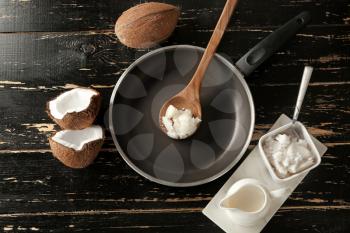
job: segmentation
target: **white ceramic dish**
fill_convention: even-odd
[[[260,233],[266,225],[277,212],[292,193],[308,173],[306,172],[288,182],[277,183],[272,178],[265,166],[261,155],[258,146],[256,146],[245,159],[219,191],[215,195],[202,212],[217,225],[227,233]],[[255,179],[264,184],[264,187],[268,188],[268,191],[284,188],[288,190],[279,198],[272,199],[270,208],[266,216],[261,220],[250,226],[244,226],[237,224],[232,220],[232,216],[224,209],[220,207],[220,201],[228,195],[231,187],[239,180],[249,178]],[[270,131],[274,130],[291,122],[291,119],[286,116],[287,115],[282,114],[272,127]],[[313,142],[322,157],[328,148],[312,136],[311,136]]]
[[[293,122],[289,123],[270,132],[264,135],[260,138],[258,146],[259,148],[260,154],[268,170],[274,181],[279,183],[289,181],[299,176],[308,172],[318,166],[321,162],[321,157],[307,130],[303,124],[298,121],[293,124]],[[266,154],[263,148],[264,141],[269,137],[273,137],[280,133],[295,134],[300,138],[306,140],[312,153],[315,157],[315,163],[310,167],[298,173],[292,175],[285,178],[280,178],[276,173],[273,167],[268,159]]]
[[[226,195],[219,203],[219,207],[227,212],[227,214],[231,216],[232,220],[236,224],[244,226],[250,226],[254,225],[262,219],[266,217],[273,201],[273,199],[277,199],[283,196],[288,190],[288,188],[282,188],[274,190],[269,190],[262,182],[255,179],[245,178],[238,181],[231,186],[228,191]],[[247,207],[248,204],[248,208],[244,208],[244,206]]]

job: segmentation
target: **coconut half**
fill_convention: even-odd
[[[69,167],[74,168],[82,168],[86,167],[92,163],[96,157],[102,146],[104,138],[104,133],[102,127],[95,125],[81,130],[63,130],[56,133],[56,134],[49,138],[50,147],[54,156],[64,164]]]
[[[78,87],[71,90],[65,92],[60,95],[47,103],[46,110],[50,118],[59,125],[62,129],[82,129],[88,127],[92,125],[99,111],[101,103],[101,97],[100,93],[93,89],[89,88]]]

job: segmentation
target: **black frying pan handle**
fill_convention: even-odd
[[[311,17],[309,13],[305,11],[301,13],[289,21],[272,33],[250,50],[238,61],[236,63],[237,68],[246,76],[253,72],[258,66],[266,60],[278,50],[285,42],[291,38],[310,21]]]

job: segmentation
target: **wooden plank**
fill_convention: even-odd
[[[45,232],[49,231],[54,232],[73,232],[77,231],[90,232],[170,232],[178,232],[182,231],[187,232],[203,232],[204,230],[212,232],[222,232],[218,227],[208,220],[202,214],[197,211],[194,213],[181,211],[173,213],[157,213],[141,214],[136,212],[127,214],[123,213],[97,213],[90,215],[69,215],[53,216],[35,216],[33,217],[23,216],[12,218],[3,218],[0,220],[0,224],[10,230],[11,229],[16,231],[19,228],[24,230],[22,231],[29,231],[33,228],[39,232]]]
[[[182,189],[162,186],[147,180],[132,171],[116,152],[102,151],[93,165],[85,169],[76,170],[65,167],[48,152],[40,153],[36,152],[30,153],[0,153],[0,219],[7,216],[2,214],[30,213],[71,211],[111,211],[125,213],[141,211],[146,212],[170,212],[179,209],[186,209],[185,213],[203,208],[229,177],[232,171],[215,181],[203,186]],[[297,210],[307,208],[323,211],[327,209],[345,209],[350,211],[350,201],[347,196],[350,188],[350,156],[348,152],[350,145],[330,147],[323,159],[321,165],[310,173],[295,191],[288,201],[284,204],[284,208]]]
[[[119,43],[113,33],[104,31],[99,32],[89,31],[87,32],[65,33],[34,33],[0,34],[1,55],[0,60],[0,88],[7,87],[16,89],[37,88],[37,89],[58,88],[71,83],[83,85],[92,85],[113,86],[124,69],[136,59],[147,52],[147,50],[136,50],[127,48]],[[350,38],[350,26],[338,27],[309,27],[301,32],[282,49],[248,78],[257,84],[296,83],[300,81],[300,75],[303,65],[308,64],[315,65],[316,71],[311,82],[342,82],[347,81],[350,74],[349,58]],[[255,30],[245,29],[226,32],[218,51],[232,62],[237,60],[252,47],[271,32],[273,28]],[[183,44],[190,44],[205,47],[211,33],[210,31],[195,32],[191,33],[180,27],[171,39],[162,45]]]
[[[180,211],[173,213],[155,213],[141,214],[137,212],[129,214],[115,213],[94,213],[92,210],[91,213],[71,215],[68,213],[63,212],[57,215],[22,216],[3,218],[0,220],[0,224],[10,232],[14,231],[25,232],[31,232],[35,231],[40,232],[77,232],[79,231],[88,232],[172,232],[176,233],[181,232],[204,232],[219,233],[223,232],[203,215],[197,211],[195,212],[186,212]],[[317,233],[322,232],[343,233],[350,229],[349,220],[349,210],[330,210],[324,211],[300,209],[302,210],[289,210],[281,212],[271,220],[262,233],[279,233],[282,231],[287,233],[296,232],[306,232]]]
[[[107,0],[78,0],[74,1],[62,0],[55,1],[51,0],[5,0],[0,3],[0,32],[7,32],[30,31],[71,31],[99,29],[113,29],[115,21],[122,12],[132,6],[144,1],[135,0],[129,1]],[[338,24],[348,24],[350,7],[347,1],[335,0],[310,0],[292,1],[284,0],[262,1],[246,0],[239,3],[232,20],[231,27],[235,28],[248,27],[262,27],[274,25],[280,25],[301,11],[307,10],[311,12],[313,19],[312,23],[317,25]],[[219,16],[222,10],[225,0],[210,1],[196,0],[167,0],[165,2],[177,5],[182,8],[182,12],[179,27],[186,27],[191,30],[206,30],[214,28],[216,20]]]
[[[0,149],[11,150],[48,149],[47,137],[55,130],[53,122],[48,117],[45,111],[46,102],[61,92],[61,90],[46,90],[34,89],[36,90],[8,89],[5,88],[0,91],[0,98],[2,102],[0,106],[1,121],[0,124]],[[300,119],[306,126],[310,128],[311,133],[323,142],[334,143],[345,143],[350,141],[349,119],[350,109],[348,105],[350,93],[350,83],[330,84],[311,85],[308,90],[300,117]],[[266,132],[277,117],[282,113],[292,115],[298,90],[298,85],[283,85],[279,86],[269,85],[257,85],[251,85],[251,91],[255,100],[256,116],[256,125],[252,145],[256,143],[259,137]],[[102,94],[102,108],[96,123],[107,126],[107,112],[111,89],[99,89]],[[104,148],[114,148],[111,138],[108,134]]]

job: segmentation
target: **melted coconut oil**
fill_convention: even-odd
[[[248,185],[243,187],[238,191],[230,197],[223,203],[225,207],[230,208],[236,208],[246,212],[254,212],[259,210],[264,206],[265,202],[265,194],[259,187],[251,186],[253,185]]]

